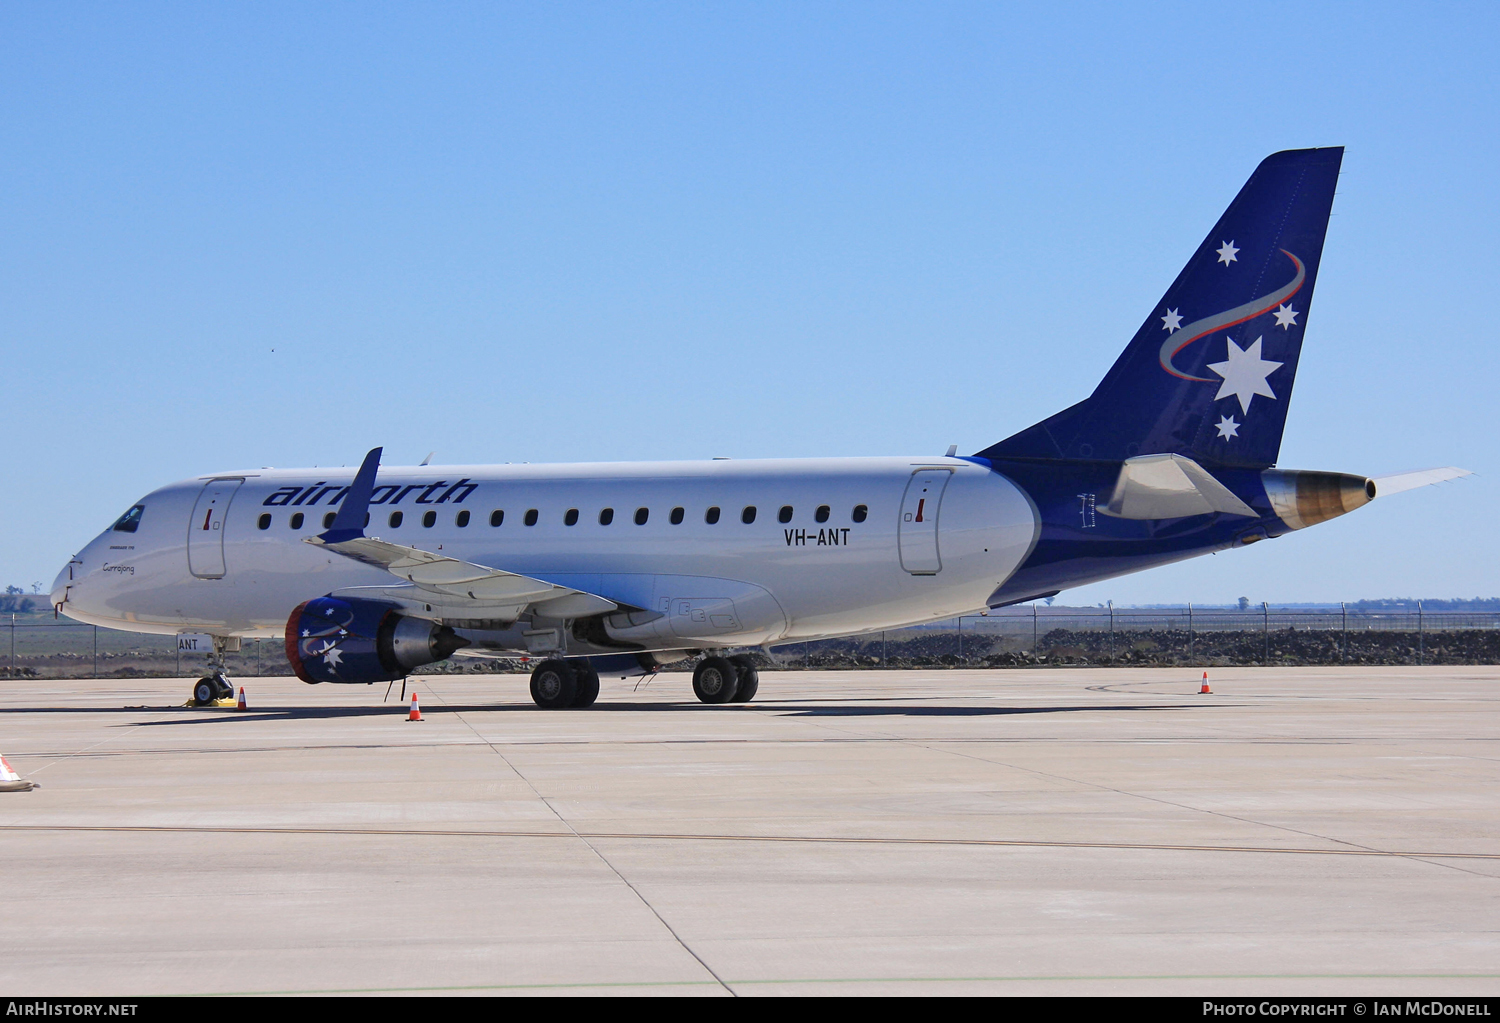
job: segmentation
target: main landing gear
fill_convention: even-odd
[[[693,674],[693,690],[701,702],[712,704],[735,703],[747,703],[754,697],[758,689],[758,671],[752,659],[746,655],[737,655],[730,657],[711,656],[698,663]]]
[[[592,705],[599,695],[600,685],[598,672],[587,659],[548,658],[537,665],[530,677],[530,691],[535,704],[544,709],[584,708]],[[693,674],[693,689],[700,701],[710,704],[747,703],[757,694],[759,682],[758,669],[749,655],[735,655],[730,657],[711,656],[698,663]]]
[[[540,707],[547,709],[582,708],[592,705],[599,695],[600,683],[598,672],[586,659],[567,660],[553,658],[544,661],[532,671],[530,689],[533,700]]]

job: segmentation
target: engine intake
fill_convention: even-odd
[[[469,641],[457,635],[450,627],[400,614],[394,606],[382,602],[322,597],[302,603],[289,615],[285,636],[286,654],[298,678],[308,683],[369,683],[404,678],[412,669],[447,658],[458,649],[469,645]]]

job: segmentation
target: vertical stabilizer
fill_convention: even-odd
[[[1274,466],[1278,453],[1343,152],[1337,147],[1279,152],[1263,160],[1090,398],[979,453],[983,457],[1121,460],[1139,455],[1179,453],[1205,464],[1251,467]]]

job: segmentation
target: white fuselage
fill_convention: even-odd
[[[978,610],[1030,553],[1041,527],[1031,501],[1015,484],[983,466],[961,458],[849,458],[841,459],[394,467],[379,471],[367,535],[594,593],[627,607],[681,611],[681,624],[659,624],[644,647],[769,644],[902,626]],[[304,600],[353,587],[390,587],[391,574],[301,541],[322,531],[354,469],[263,470],[198,477],[164,487],[144,497],[136,531],[107,530],[81,551],[59,576],[51,596],[65,614],[82,621],[132,631],[269,637],[282,635],[289,613]],[[732,610],[713,615],[715,598]]]

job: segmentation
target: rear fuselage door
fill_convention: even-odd
[[[198,578],[221,578],[225,575],[224,538],[226,516],[233,498],[244,479],[210,480],[203,488],[196,502],[189,524],[187,549],[190,572]]]
[[[942,496],[952,472],[945,469],[922,469],[911,475],[903,500],[898,528],[900,561],[904,570],[915,575],[937,574],[941,568],[938,534],[939,509]]]

